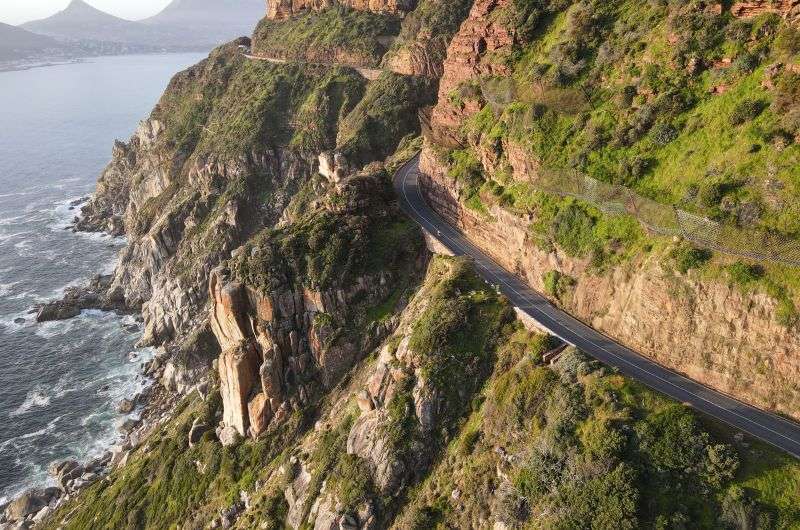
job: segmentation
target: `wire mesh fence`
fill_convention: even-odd
[[[743,257],[758,261],[780,263],[800,267],[800,242],[775,233],[763,230],[742,228],[721,223],[641,196],[626,187],[603,182],[576,171],[568,170],[561,171],[534,169],[528,166],[527,171],[534,188],[556,195],[573,197],[588,202],[606,214],[617,215],[627,214],[635,217],[648,231],[659,235],[680,237],[699,247],[731,255]]]

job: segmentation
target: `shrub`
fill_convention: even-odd
[[[775,46],[776,50],[787,55],[794,55],[800,52],[800,30],[792,25],[788,24],[784,24],[778,34],[775,40]]]
[[[572,256],[583,257],[594,244],[594,236],[593,232],[595,221],[584,208],[574,203],[570,203],[556,214],[552,227],[553,240],[566,252]]]
[[[641,450],[648,455],[651,463],[657,470],[667,470],[677,474],[700,471],[706,455],[706,447],[708,440],[708,434],[701,431],[695,418],[690,412],[678,405],[672,405],[664,410],[648,417],[636,425],[636,431],[639,437],[639,445]]]
[[[730,528],[737,529],[747,530],[756,528],[756,523],[758,519],[758,507],[756,503],[746,491],[741,486],[733,486],[728,491],[722,501],[722,511],[721,516],[722,522],[727,523]]]
[[[651,132],[651,137],[654,143],[660,146],[664,146],[670,143],[678,137],[678,129],[671,124],[662,122],[655,125]]]
[[[570,291],[576,282],[575,279],[556,270],[552,270],[543,274],[543,279],[545,292],[551,296],[559,300]]]
[[[636,156],[631,158],[623,160],[620,164],[620,181],[627,186],[633,186],[645,175],[650,165],[650,160],[640,156]]]
[[[449,156],[450,162],[448,174],[452,178],[463,184],[472,191],[476,191],[482,184],[484,180],[481,163],[474,151],[470,149],[452,151]]]
[[[765,105],[763,101],[755,99],[744,99],[735,106],[730,117],[730,123],[735,126],[741,125],[758,117],[764,109]]]
[[[741,75],[745,75],[750,73],[758,67],[760,61],[758,55],[750,52],[744,52],[735,59],[732,65],[732,69],[737,73]]]
[[[744,287],[753,283],[764,277],[764,271],[762,267],[758,265],[749,265],[742,262],[737,262],[727,267],[727,271],[732,282],[737,285]]]
[[[719,488],[726,483],[734,478],[735,474],[739,467],[739,458],[734,448],[726,444],[713,444],[706,447],[706,459],[704,469],[702,474],[707,483],[714,488]]]
[[[711,259],[712,255],[711,251],[704,249],[700,249],[686,245],[682,245],[672,250],[671,255],[675,262],[676,269],[682,274],[686,274],[690,270],[700,268]]]

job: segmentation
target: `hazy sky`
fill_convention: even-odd
[[[65,8],[72,0],[0,0],[0,22],[16,25],[32,20],[46,17]],[[155,14],[169,4],[170,0],[84,0],[97,8],[120,17],[133,20],[140,19]]]

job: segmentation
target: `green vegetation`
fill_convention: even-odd
[[[763,445],[734,440],[731,431],[719,425],[707,425],[691,411],[591,362],[575,350],[567,351],[552,369],[533,363],[526,352],[529,341],[522,330],[501,345],[494,373],[481,393],[480,404],[466,421],[459,436],[422,485],[416,489],[400,520],[406,527],[474,527],[487,509],[509,528],[594,528],[598,529],[639,528],[720,528],[721,521],[733,528],[793,528],[800,524],[800,515],[790,499],[799,490],[800,465]],[[452,490],[462,492],[457,504],[448,499]],[[741,521],[752,521],[752,526],[742,526]]]
[[[689,270],[701,268],[711,259],[712,255],[710,251],[703,249],[699,249],[685,243],[675,246],[670,253],[670,257],[674,260],[675,268],[682,274],[686,274]]]
[[[101,480],[82,493],[79,502],[80,510],[61,509],[45,527],[70,529],[103,528],[135,529],[148,528],[179,528],[183,524],[204,524],[223,509],[238,501],[241,489],[250,490],[272,460],[279,456],[282,447],[292,439],[298,426],[295,422],[290,422],[277,432],[252,443],[242,444],[232,449],[222,447],[210,431],[193,448],[188,447],[188,432],[195,418],[199,417],[208,425],[215,425],[222,406],[219,393],[215,392],[204,404],[195,394],[184,399],[179,406],[174,419],[149,437],[146,451],[139,449],[132,453],[125,468],[114,472],[109,481]],[[275,503],[273,517],[284,511],[285,503]]]
[[[462,403],[464,395],[470,395],[485,376],[491,364],[494,345],[503,326],[513,320],[513,313],[507,302],[480,280],[469,263],[461,260],[454,260],[430,294],[430,303],[415,323],[408,347],[421,356],[421,375],[445,396],[448,414],[457,414]]]
[[[334,149],[339,126],[343,119],[349,114],[364,95],[366,81],[353,69],[337,67],[332,69],[314,88],[300,107],[295,120],[295,131],[289,146],[304,152],[316,154],[322,151]]]
[[[379,175],[357,177],[337,195],[329,197],[331,203],[344,205],[343,211],[321,210],[312,212],[283,228],[265,230],[246,244],[238,257],[231,260],[230,267],[239,278],[249,285],[267,292],[288,284],[302,285],[317,290],[348,286],[360,276],[381,271],[399,271],[418,255],[421,244],[419,230],[410,220],[400,218],[395,211],[386,216],[391,193],[386,175]]]
[[[542,275],[545,293],[561,301],[567,296],[574,287],[576,282],[575,279],[556,270],[551,270]]]
[[[338,148],[351,163],[365,164],[375,160],[381,160],[394,153],[401,139],[410,134],[417,136],[421,130],[417,110],[435,102],[435,84],[428,79],[403,76],[384,71],[379,78],[369,84],[364,96],[342,122],[337,139]]]
[[[387,49],[383,43],[386,38],[398,34],[400,27],[399,20],[387,15],[376,14],[369,11],[355,10],[340,6],[335,6],[318,12],[310,10],[287,20],[271,20],[264,18],[257,27],[253,36],[255,53],[266,57],[288,59],[327,64],[339,63],[353,66],[376,67]]]
[[[389,62],[396,57],[402,58],[405,54],[411,54],[416,56],[424,62],[425,74],[430,75],[441,75],[442,64],[446,56],[447,46],[471,7],[471,2],[464,0],[445,1],[441,0],[421,0],[415,9],[408,14],[403,20],[399,34],[386,56],[384,63]]]

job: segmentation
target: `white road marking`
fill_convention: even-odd
[[[551,316],[538,309],[530,309],[525,312],[563,341],[575,345],[543,322],[541,318],[546,318],[562,327],[579,338],[633,369],[648,375],[664,384],[707,404],[714,408],[729,414],[788,441],[793,445],[797,445],[798,441],[758,422],[732,409],[729,409],[672,382],[627,359],[621,355],[611,351]],[[435,223],[417,209],[413,202],[409,199],[407,185],[410,167],[418,161],[416,156],[399,170],[402,174],[401,186],[407,204],[412,208],[415,213],[431,227],[436,228]],[[499,281],[524,301],[532,302],[528,295],[523,295],[507,282],[497,273],[489,269],[479,260],[475,260],[476,264],[487,272],[490,276]],[[730,400],[759,414],[767,414],[772,418],[780,421],[794,428],[800,427],[785,419],[767,412],[756,409],[731,397],[720,394],[713,390],[707,389],[722,398]],[[789,453],[796,458],[800,458],[797,454],[757,435],[738,425],[734,425],[729,421],[715,415],[719,419]],[[455,240],[437,229],[437,233],[451,243],[452,246],[464,255],[471,256],[469,249],[464,247]],[[475,247],[478,252],[478,256],[486,256],[500,271],[506,271],[491,256],[485,254]],[[674,372],[669,373],[693,385],[702,385],[681,375]],[[646,365],[653,363],[647,359],[631,351],[626,355],[636,355]],[[447,222],[443,221],[446,227],[456,232]],[[418,188],[420,199],[424,200]],[[540,315],[530,314],[534,311]],[[474,247],[470,242],[465,243]]]

